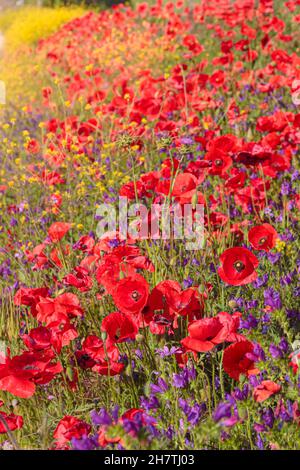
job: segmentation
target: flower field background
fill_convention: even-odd
[[[300,449],[300,386],[298,363],[300,357],[299,154],[300,132],[300,1],[253,0],[184,2],[180,1],[117,7],[98,12],[76,7],[9,10],[0,14],[0,29],[6,37],[1,59],[0,79],[6,90],[6,102],[0,106],[0,448],[7,449]],[[118,206],[119,195],[147,206],[169,202],[204,206],[204,248],[190,251],[183,240],[122,237],[117,231],[97,238],[97,208],[104,203]]]

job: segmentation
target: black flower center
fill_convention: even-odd
[[[137,301],[141,296],[139,292],[135,290],[135,291],[132,292],[131,296],[133,300]]]
[[[118,340],[119,339],[121,335],[121,331],[120,328],[118,328],[115,333],[114,338],[116,340]]]
[[[239,272],[243,271],[245,267],[244,263],[243,263],[239,260],[234,263],[234,268],[235,268],[237,272]]]

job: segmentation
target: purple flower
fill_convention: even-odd
[[[119,406],[117,405],[112,409],[111,413],[112,417],[115,422],[117,422],[119,417]]]
[[[90,415],[91,417],[91,419],[94,425],[109,425],[112,423],[112,419],[111,417],[105,409],[106,408],[101,408],[99,412],[98,412],[95,410],[91,411]]]
[[[285,406],[282,401],[280,401],[276,408],[275,413],[275,417],[280,419],[284,422],[287,422],[292,420],[293,418],[292,414],[290,414],[288,409]]]
[[[298,311],[294,309],[287,309],[286,312],[288,318],[295,318],[299,320],[300,320],[300,311]]]
[[[10,221],[10,226],[14,227],[14,225],[15,227],[18,223],[17,219],[16,219],[12,217]]]
[[[180,352],[181,350],[180,348],[173,346],[169,349],[168,346],[165,346],[161,349],[157,349],[156,352],[159,356],[163,358],[166,357],[174,355],[176,353]]]
[[[187,416],[187,418],[191,425],[195,426],[196,425],[197,425],[201,418],[203,414],[206,410],[206,406],[205,403],[200,404],[196,403],[195,405],[191,407],[189,412]]]
[[[187,278],[183,280],[183,285],[184,289],[186,289],[192,286],[194,282],[192,278],[190,277]]]
[[[261,415],[262,420],[264,424],[270,428],[272,428],[275,420],[273,409],[269,408],[264,410],[263,411]]]
[[[231,405],[232,404],[224,402],[226,403],[220,403],[217,407],[213,414],[213,417],[214,421],[218,422],[219,421],[223,418],[227,417],[227,418],[231,417]]]
[[[259,380],[258,379],[255,375],[253,375],[249,377],[249,382],[250,384],[253,388],[260,384]]]
[[[297,273],[295,269],[293,272],[289,273],[282,277],[281,277],[280,281],[281,285],[289,285],[294,281],[292,280],[296,279]]]
[[[279,345],[279,349],[280,348],[282,352],[286,354],[288,351],[289,346],[285,338],[281,338]]]
[[[257,423],[256,423],[253,425],[253,429],[258,433],[264,432],[266,431],[266,427],[264,425]]]
[[[281,349],[272,343],[269,348],[269,351],[272,357],[276,359],[284,357],[283,356]]]
[[[293,292],[293,296],[298,297],[300,296],[300,287],[298,287],[294,289]]]
[[[252,284],[254,287],[258,289],[258,288],[262,287],[267,284],[268,280],[268,274],[264,274],[261,278],[257,278]]]
[[[291,185],[288,181],[284,181],[281,186],[281,193],[283,196],[287,196],[290,192],[292,188],[291,189]]]
[[[242,387],[244,388],[241,390],[240,389],[236,387],[233,393],[233,396],[235,399],[240,401],[245,400],[248,398],[249,392],[249,386],[250,385],[246,384]]]
[[[180,398],[178,401],[180,407],[186,416],[188,422],[194,426],[197,425],[201,417],[205,411],[206,410],[206,406],[204,403],[200,404],[196,403],[192,406],[189,405],[186,400]]]
[[[257,343],[254,343],[253,354],[255,357],[252,359],[255,361],[265,361],[266,359],[264,351],[261,346]]]
[[[174,387],[179,388],[185,388],[188,383],[186,379],[183,374],[175,374],[174,372],[173,377],[173,383]]]
[[[156,396],[152,396],[152,394],[149,398],[143,397],[141,397],[140,401],[141,407],[148,411],[152,409],[156,409],[160,407],[159,402]]]
[[[257,449],[263,450],[264,448],[264,444],[263,440],[261,436],[261,434],[257,434],[256,445],[259,448]]]
[[[281,253],[273,253],[269,252],[267,255],[268,259],[271,263],[272,264],[276,264],[279,260],[281,256]]]
[[[281,309],[282,305],[280,296],[279,292],[276,291],[272,288],[267,288],[264,292],[264,296],[265,304],[266,306],[270,306],[273,309]]]
[[[98,447],[97,439],[96,437],[92,437],[90,438],[86,436],[83,437],[79,439],[75,438],[71,438],[71,443],[74,450],[78,450],[82,451],[93,450],[97,447]]]
[[[221,426],[231,427],[235,425],[239,420],[238,416],[232,416],[228,418],[226,418],[221,422]]]
[[[150,388],[152,393],[155,394],[161,394],[165,393],[168,389],[169,388],[167,383],[161,378],[159,378],[157,382],[157,384],[150,384]]]
[[[247,318],[248,319],[240,319],[240,328],[245,329],[255,329],[259,323],[259,320],[254,317],[253,315],[249,314]]]
[[[169,426],[165,433],[167,438],[170,440],[172,440],[175,434],[175,433],[172,427],[170,426]]]

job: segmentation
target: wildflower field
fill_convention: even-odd
[[[300,0],[215,0],[158,2],[121,6],[99,12],[77,8],[13,10],[0,14],[0,28],[5,38],[0,60],[0,304],[0,449],[152,450],[170,449],[247,450],[271,450],[300,449],[300,281],[300,217],[299,154],[300,132]],[[185,221],[184,231],[172,230]]]

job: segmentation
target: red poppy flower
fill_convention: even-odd
[[[205,157],[205,162],[206,160],[209,164],[209,171],[208,169],[209,174],[214,175],[224,176],[224,175],[228,169],[232,166],[232,160],[230,156],[223,151],[222,150],[213,148],[213,149],[208,152]]]
[[[32,139],[28,141],[26,145],[26,149],[27,149],[29,153],[33,154],[37,154],[40,150],[40,146],[38,142],[34,139]]]
[[[145,410],[140,408],[141,409],[136,408],[132,408],[123,413],[123,414],[120,419],[120,421],[123,421],[124,419],[129,420],[135,420],[133,419],[137,416],[141,416],[143,424],[147,423],[146,422],[143,418],[143,416],[145,412]]]
[[[143,309],[147,302],[149,291],[149,287],[147,282],[141,275],[137,274],[134,276],[128,277],[123,279],[118,282],[116,287],[112,295],[115,303],[117,307],[121,312],[129,314],[138,314]]]
[[[276,231],[269,223],[265,223],[258,226],[253,227],[249,232],[248,237],[249,241],[254,249],[259,250],[263,250],[268,251],[274,247],[276,243],[276,239],[279,237]]]
[[[35,317],[37,313],[36,308],[37,303],[39,302],[41,298],[46,298],[49,292],[49,289],[45,287],[46,288],[20,288],[17,292],[14,297],[14,304],[18,306],[29,306],[31,309],[31,314]]]
[[[199,55],[203,50],[203,46],[199,43],[197,39],[194,35],[190,34],[191,35],[184,36],[183,41],[183,45],[189,49],[189,51],[193,52],[194,55]]]
[[[177,159],[173,158],[168,158],[163,161],[161,165],[161,176],[164,178],[169,178],[176,173],[177,170],[179,166],[179,162]]]
[[[66,415],[62,418],[58,424],[55,430],[53,435],[59,445],[63,445],[70,441],[73,438],[79,439],[89,434],[91,430],[91,426],[87,423],[75,417]]]
[[[16,415],[12,413],[8,414],[4,412],[1,411],[0,414],[3,420],[4,420],[6,424],[5,426],[1,419],[0,422],[0,434],[4,434],[7,433],[7,430],[14,431],[14,430],[22,428],[23,424],[23,420],[22,416]],[[0,407],[4,406],[2,401],[0,401],[0,402]]]
[[[137,183],[131,182],[127,183],[122,186],[119,192],[120,196],[126,197],[130,200],[132,200],[136,199],[136,195],[139,198],[143,196],[144,192],[144,188],[143,184],[139,181],[135,182]]]
[[[47,325],[52,322],[64,320],[78,316],[82,316],[83,311],[80,305],[78,297],[74,294],[70,293],[66,293],[60,295],[54,299],[48,297],[40,300],[36,307],[37,311],[37,319],[42,322],[45,322]]]
[[[48,234],[52,242],[56,242],[62,239],[65,235],[70,229],[72,224],[68,223],[60,222],[56,222],[52,224],[48,230]]]
[[[36,384],[45,384],[50,382],[56,375],[62,371],[62,367],[60,363],[53,362],[53,355],[50,351],[41,353],[33,352],[25,352],[18,356],[11,358],[7,356],[4,364],[0,364],[0,390],[7,391],[21,398],[30,398],[34,393],[36,388]]]
[[[73,249],[83,251],[81,252],[87,253],[91,253],[93,250],[95,244],[95,240],[92,237],[88,236],[83,236],[73,245]]]
[[[49,172],[48,170],[44,170],[41,174],[40,177],[41,181],[45,184],[49,186],[51,186],[59,184],[63,184],[66,182],[65,181],[58,172]]]
[[[78,336],[78,334],[74,326],[67,320],[61,320],[58,322],[53,322],[48,325],[48,327],[40,326],[31,330],[30,330],[29,334],[22,335],[22,339],[27,348],[31,351],[41,351],[53,348],[59,354],[62,348],[62,347],[66,346],[74,339]]]
[[[79,290],[79,291],[84,292],[88,291],[92,288],[93,284],[92,278],[88,275],[88,270],[82,267],[78,266],[74,268],[74,274],[72,273],[69,274],[64,277],[62,281],[64,285],[69,286],[73,286]]]
[[[253,281],[257,278],[257,272],[254,270],[258,267],[259,262],[255,255],[245,248],[239,247],[234,247],[224,251],[220,257],[221,265],[218,270],[218,273],[221,279],[228,284],[233,285],[244,285],[249,283]]]
[[[189,336],[181,341],[184,347],[190,350],[197,352],[204,352],[209,351],[214,348],[216,344],[222,343],[225,339],[226,335],[218,318],[216,316],[211,318],[206,318],[196,321],[189,325],[188,330]]]
[[[76,352],[76,357],[79,364],[84,370],[90,368],[94,371],[102,375],[108,375],[113,376],[118,374],[124,369],[124,364],[117,362],[119,358],[119,350],[111,343],[109,339],[105,343],[95,335],[89,335],[84,341],[82,345],[82,350]]]
[[[211,75],[210,80],[211,84],[215,87],[222,87],[225,81],[225,75],[224,71],[220,70],[217,70]]]
[[[134,340],[138,332],[138,327],[136,323],[128,315],[118,312],[114,312],[105,317],[102,322],[101,329],[104,332],[106,332],[110,340],[114,343],[120,343],[130,339]]]
[[[180,301],[181,287],[178,282],[170,280],[165,280],[156,285],[149,296],[147,303],[143,310],[143,319],[147,325],[148,324],[153,321],[159,326],[162,331],[160,334],[164,333],[166,324],[170,326],[174,319],[175,314],[173,307],[176,302]],[[151,330],[154,334],[153,324]]]
[[[252,354],[254,348],[253,344],[249,341],[245,340],[236,342],[227,347],[224,351],[223,362],[223,366],[226,373],[232,378],[238,381],[241,374],[248,376],[256,374],[259,372],[255,367],[255,363],[253,359]]]
[[[124,364],[119,362],[109,361],[101,361],[96,364],[92,367],[92,371],[96,372],[101,375],[110,376],[114,376],[119,374],[123,371],[124,367]]]
[[[261,384],[254,388],[253,393],[254,400],[259,403],[264,401],[270,397],[271,396],[277,393],[281,390],[281,386],[272,381],[268,380],[266,380],[261,382]]]
[[[52,344],[52,335],[51,330],[43,326],[39,326],[39,327],[32,329],[29,334],[23,334],[22,339],[27,348],[33,351],[40,351],[51,348]]]
[[[98,284],[105,288],[109,294],[113,294],[113,292],[120,278],[121,272],[123,276],[135,276],[136,270],[135,268],[127,263],[126,262],[127,255],[133,255],[134,251],[132,252],[129,248],[131,247],[117,247],[110,253],[104,256],[101,262],[98,266],[96,273],[96,277]],[[102,248],[109,242],[104,241]],[[95,251],[96,253],[96,246]]]
[[[187,204],[191,202],[192,198],[196,191],[197,185],[197,178],[193,174],[189,173],[184,173],[178,175],[175,180],[172,192],[172,196],[181,204]]]
[[[232,171],[230,176],[226,181],[225,185],[226,191],[231,194],[235,192],[236,190],[244,187],[246,179],[246,174],[240,171],[236,170],[234,172]]]
[[[30,252],[31,251],[26,251],[26,255],[29,262],[34,263],[33,270],[40,270],[44,269],[48,266],[49,262],[48,258],[44,252],[44,250],[46,246],[45,244],[41,244],[34,247],[34,249]]]
[[[241,335],[237,335],[236,331],[239,325],[239,318],[241,314],[237,312],[231,316],[231,315],[226,312],[220,312],[217,316],[209,318],[204,318],[191,323],[188,328],[189,336],[181,341],[181,344],[188,350],[196,352],[204,352],[209,351],[214,348],[218,344],[220,344],[226,341],[236,341],[243,338]]]
[[[237,333],[240,323],[240,319],[242,315],[241,313],[236,311],[232,314],[230,314],[226,312],[220,312],[217,316],[222,324],[223,328],[227,330],[227,334],[226,341],[229,342],[233,342],[242,341],[245,339],[243,335]]]
[[[71,341],[78,337],[78,333],[75,327],[71,324],[69,319],[61,319],[60,321],[52,322],[47,325],[52,334],[52,344],[56,352],[60,352],[62,347],[69,345]]]
[[[188,316],[189,321],[197,320],[203,316],[204,308],[204,303],[207,296],[205,292],[202,295],[199,291],[198,288],[194,286],[184,290],[180,294],[180,298],[179,300],[177,294],[172,302],[171,300],[170,306],[173,310],[181,316]]]

